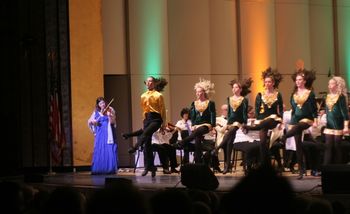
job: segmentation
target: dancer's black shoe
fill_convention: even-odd
[[[215,166],[217,167],[213,167],[214,172],[223,173],[223,172],[219,166]]]
[[[219,148],[216,148],[212,150],[211,153],[212,156],[218,156]]]
[[[137,150],[135,147],[131,147],[128,149],[128,153],[131,154],[135,153]]]
[[[178,141],[175,143],[170,145],[177,149],[183,149],[183,142],[182,141]]]
[[[317,170],[312,170],[311,173],[312,176],[316,177],[320,177],[321,176],[321,172]]]
[[[168,170],[170,169],[164,168],[163,170],[163,174],[171,174],[171,171]]]
[[[171,173],[177,173],[177,174],[181,172],[179,171],[175,168],[172,168],[171,171]]]
[[[223,172],[222,171],[223,174],[232,173],[232,165],[225,165]]]
[[[126,134],[124,133],[123,132],[122,137],[125,141],[126,140],[130,137]]]
[[[142,173],[141,175],[144,176],[146,176],[150,170],[151,172],[151,176],[154,177],[155,177],[157,168],[155,167],[150,168],[152,169],[145,169]]]
[[[297,178],[299,180],[303,179],[304,175],[306,175],[306,171],[302,169],[302,170],[299,171],[299,174]]]

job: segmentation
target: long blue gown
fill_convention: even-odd
[[[91,170],[91,174],[116,174],[118,160],[117,155],[117,150],[116,133],[115,127],[111,124],[109,124],[109,117],[105,115],[101,116],[98,111],[95,111],[95,119],[98,118],[99,124],[93,128],[95,128],[95,132],[94,149]],[[113,142],[108,143],[108,126],[110,125],[112,128],[113,138]]]

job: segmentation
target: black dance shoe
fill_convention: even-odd
[[[225,166],[223,172],[222,171],[223,174],[232,173],[232,166]]]
[[[171,172],[166,168],[163,169],[163,174],[171,174]]]
[[[223,174],[232,173],[232,169],[224,169],[222,173]]]
[[[135,147],[131,147],[128,149],[128,153],[131,154],[135,153],[137,150]]]
[[[212,150],[211,153],[212,156],[218,156],[219,148],[216,148]]]
[[[152,167],[151,169],[145,169],[142,173],[141,175],[144,176],[146,176],[150,170],[151,172],[151,176],[154,177],[155,177],[157,169],[156,167]]]
[[[224,173],[223,172],[220,168],[219,166],[215,166],[217,167],[213,167],[214,173],[216,172],[220,173]]]
[[[321,176],[321,172],[317,170],[312,170],[311,173],[312,176],[316,177],[320,177]]]
[[[152,178],[154,178],[156,175],[157,168],[156,167],[152,167],[151,171],[150,169]]]
[[[293,163],[290,161],[286,161],[283,166],[285,167],[283,168],[289,169],[289,171],[293,174],[298,174],[299,172],[299,171],[294,169],[294,163]]]
[[[300,169],[299,174],[297,178],[298,180],[302,180],[305,174],[306,177],[306,171],[305,170],[301,170]]]
[[[277,167],[276,170],[276,174],[280,176],[282,176],[282,173],[285,171],[283,166],[281,165]]]
[[[171,173],[177,173],[177,174],[181,172],[179,171],[175,168],[172,168],[171,171]]]
[[[124,133],[121,135],[124,140],[126,140],[130,137],[126,134]]]
[[[183,149],[183,145],[182,141],[178,141],[175,143],[170,145],[176,149]]]

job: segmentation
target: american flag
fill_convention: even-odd
[[[53,165],[61,165],[62,161],[62,153],[66,142],[64,130],[62,124],[60,109],[58,96],[57,92],[54,92],[50,97],[50,106],[49,117],[50,139],[50,144],[51,156]]]

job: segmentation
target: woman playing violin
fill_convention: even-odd
[[[97,97],[95,109],[88,121],[89,128],[93,133],[95,137],[94,142],[94,147],[91,171],[92,174],[115,174],[117,169],[117,153],[116,130],[116,119],[115,112],[113,108],[109,106],[111,102],[107,106],[104,97]]]

